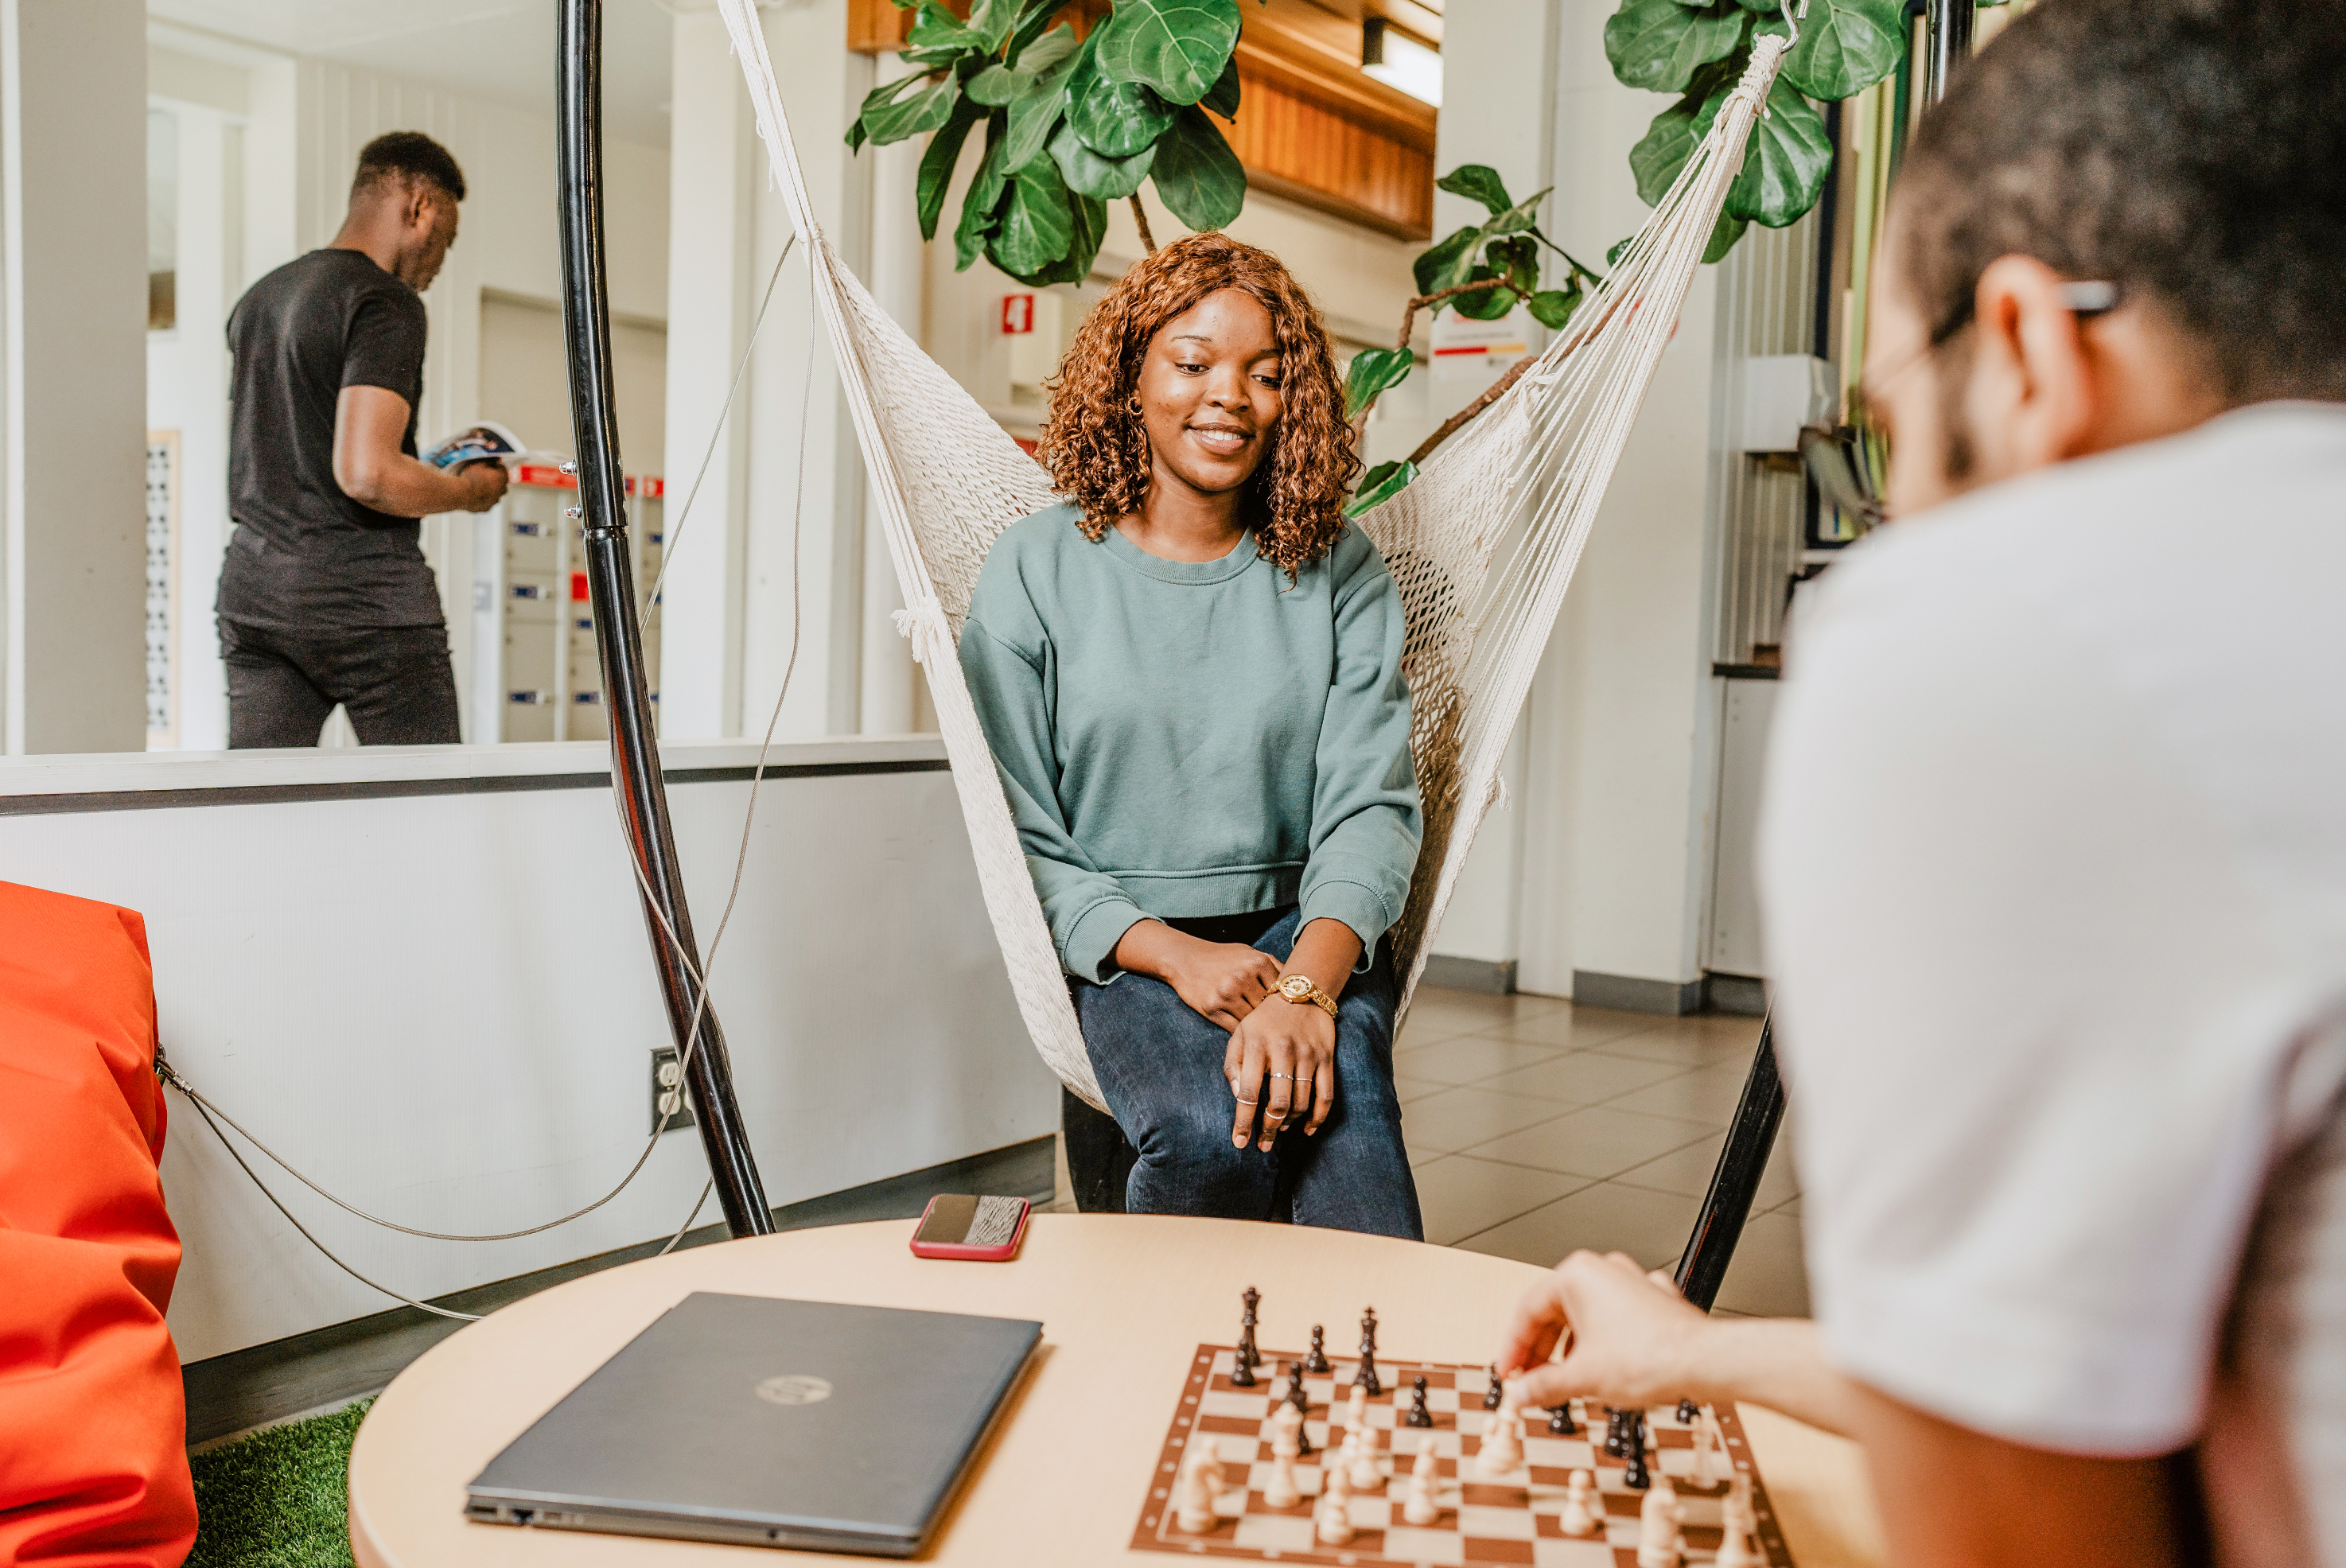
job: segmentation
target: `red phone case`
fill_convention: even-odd
[[[927,1242],[918,1239],[921,1226],[917,1226],[910,1248],[915,1256],[930,1258],[976,1261],[1006,1261],[1015,1257],[1033,1213],[1031,1203],[1020,1198],[1022,1208],[1012,1235],[1006,1242],[995,1245],[972,1245],[965,1243]],[[924,1226],[940,1197],[933,1197],[923,1214],[921,1224]]]

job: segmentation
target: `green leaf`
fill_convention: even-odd
[[[1435,182],[1437,188],[1480,201],[1494,217],[1505,213],[1515,205],[1507,193],[1501,177],[1488,166],[1464,165]]]
[[[1245,171],[1226,140],[1202,110],[1191,104],[1178,113],[1172,129],[1158,145],[1152,176],[1158,192],[1177,219],[1191,230],[1200,232],[1221,229],[1237,217],[1243,205],[1246,189]]]
[[[1028,0],[1017,19],[1005,51],[1005,59],[1013,66],[1039,71],[1047,67],[1028,58],[1028,52],[1039,39],[1061,32],[1068,33],[1070,47],[1073,42],[1072,29],[1065,26],[1052,28],[1053,19],[1064,6],[1066,0]],[[901,5],[904,0],[895,0]]]
[[[956,270],[965,270],[980,255],[996,225],[996,212],[1002,199],[1007,174],[1002,166],[1003,139],[989,130],[988,150],[966,195],[955,234]]]
[[[1107,231],[1107,209],[1105,203],[1076,191],[1071,194],[1070,209],[1073,234],[1066,255],[1034,274],[1022,276],[1021,280],[1038,287],[1060,283],[1078,283],[1087,280]]]
[[[1497,276],[1504,277],[1517,293],[1529,294],[1538,286],[1538,246],[1529,234],[1524,234],[1508,239],[1491,241],[1484,249],[1484,260]]]
[[[1240,105],[1241,85],[1234,51],[1219,78],[1200,101],[1200,106],[1229,120],[1233,121]]]
[[[1035,273],[1064,258],[1074,235],[1069,194],[1053,162],[1043,158],[1013,172],[1007,196],[989,251],[1005,270],[1022,275]]]
[[[1484,224],[1480,231],[1486,239],[1530,230],[1535,223],[1538,206],[1554,188],[1547,188],[1517,204],[1500,212]]]
[[[1518,297],[1513,289],[1502,287],[1457,295],[1450,301],[1462,316],[1479,321],[1492,321],[1503,318],[1514,308]],[[1477,282],[1496,279],[1500,275],[1494,268],[1478,265],[1465,281]]]
[[[1057,127],[1066,105],[1066,89],[1072,79],[1080,76],[1088,58],[1088,45],[1052,64],[1036,76],[1034,86],[1013,100],[1008,108],[1006,168],[1024,167],[1043,152]]]
[[[1405,460],[1377,464],[1364,474],[1359,489],[1344,510],[1346,517],[1355,517],[1381,504],[1405,488],[1418,475],[1414,464]]]
[[[1365,349],[1354,356],[1347,371],[1344,388],[1345,417],[1348,423],[1359,418],[1382,393],[1408,377],[1413,363],[1413,354],[1407,349]]]
[[[1705,263],[1714,263],[1724,259],[1744,234],[1749,226],[1748,221],[1722,212],[1701,260]]]
[[[889,145],[944,126],[952,112],[960,83],[950,74],[932,78],[918,76],[905,76],[874,90],[864,98],[856,124],[874,144]]]
[[[1063,24],[1035,38],[1016,53],[1015,59],[1016,68],[1037,76],[1075,54],[1080,46],[1071,26]],[[1051,13],[1046,10],[1044,15],[1046,21]]]
[[[1148,87],[1104,76],[1096,70],[1080,74],[1071,85],[1068,124],[1092,151],[1110,158],[1129,158],[1154,145],[1172,125],[1175,112]]]
[[[1118,0],[1109,18],[1094,32],[1098,66],[1104,76],[1148,86],[1168,103],[1193,106],[1216,87],[1229,59],[1241,25],[1238,0]]]
[[[1639,197],[1648,207],[1657,206],[1676,180],[1700,141],[1708,122],[1699,122],[1691,99],[1684,99],[1656,116],[1644,137],[1630,150],[1628,160]]]
[[[1784,59],[1780,80],[1810,97],[1827,101],[1845,99],[1882,80],[1896,69],[1906,50],[1902,8],[1898,0],[1812,0],[1809,15],[1800,25],[1800,38]],[[1771,25],[1762,25],[1760,32],[1783,33],[1780,17]]]
[[[997,63],[980,71],[971,77],[964,87],[967,97],[977,103],[991,107],[1004,107],[1033,87],[1034,77],[1032,72],[1015,70]]]
[[[956,52],[972,51],[991,55],[996,46],[990,46],[984,34],[959,20],[937,0],[921,0],[906,40],[913,51],[948,50]]]
[[[1138,153],[1124,158],[1107,158],[1086,146],[1070,125],[1062,127],[1048,148],[1069,188],[1104,201],[1121,199],[1137,192],[1151,169],[1156,154],[1156,143],[1143,148]]]
[[[968,29],[984,39],[986,53],[990,55],[1000,52],[1011,36],[1018,19],[1019,0],[974,0]]]
[[[1475,249],[1484,237],[1478,228],[1463,228],[1420,254],[1413,264],[1413,275],[1419,295],[1432,294],[1466,280]]]
[[[1542,290],[1530,295],[1525,301],[1528,312],[1542,325],[1553,331],[1564,329],[1585,298],[1582,289],[1575,285],[1572,289]]]
[[[1744,167],[1729,190],[1725,210],[1732,218],[1755,221],[1770,228],[1782,228],[1797,220],[1816,204],[1835,155],[1821,115],[1807,99],[1780,78],[1769,96],[1767,112],[1754,127]]]
[[[970,129],[986,117],[984,107],[966,98],[956,104],[953,117],[931,141],[921,160],[916,181],[916,208],[923,241],[933,239],[954,169]]]
[[[1689,10],[1673,0],[1626,0],[1622,9],[1607,20],[1605,29],[1605,48],[1617,79],[1629,87],[1664,92],[1684,92],[1698,66],[1726,57],[1742,40],[1747,15],[1735,10],[1722,15]]]

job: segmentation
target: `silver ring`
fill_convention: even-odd
[[[1260,1104],[1260,1100],[1249,1100],[1242,1097],[1234,1096],[1239,1104],[1253,1106]]]
[[[1293,1075],[1276,1072],[1272,1072],[1268,1075],[1273,1079],[1288,1078],[1292,1082]]]

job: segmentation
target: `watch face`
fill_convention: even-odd
[[[1312,983],[1307,976],[1292,975],[1282,981],[1280,987],[1281,994],[1291,1000],[1299,1000],[1310,995],[1313,988]]]

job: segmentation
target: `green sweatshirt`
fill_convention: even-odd
[[[974,592],[959,653],[1062,963],[1072,975],[1105,983],[1119,973],[1112,955],[1123,932],[1143,918],[1224,916],[1300,903],[1303,919],[1336,918],[1362,939],[1362,965],[1402,908],[1423,834],[1409,744],[1410,708],[1402,666],[1404,626],[1399,595],[1373,545],[1352,526],[1290,587],[1284,572],[1259,557],[1251,532],[1222,561],[1188,564],[1155,557],[1110,527],[1096,545],[1081,533],[1077,507],[1062,503],[1014,524],[993,545]]]

